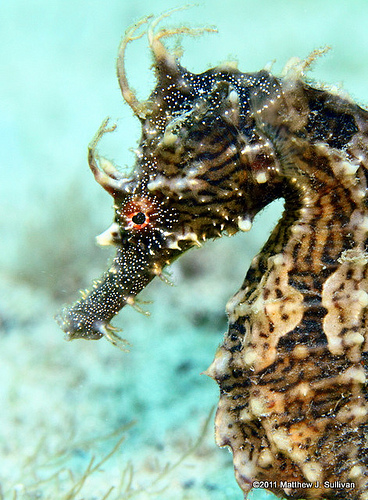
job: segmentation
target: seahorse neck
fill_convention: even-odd
[[[307,272],[317,273],[328,267],[335,266],[343,251],[355,248],[364,251],[365,234],[368,222],[366,218],[364,202],[365,192],[365,179],[358,171],[359,164],[348,158],[344,151],[336,151],[334,155],[323,143],[300,148],[283,159],[283,196],[285,200],[285,211],[283,217],[275,230],[276,234],[270,240],[270,251],[273,246],[273,253],[281,252],[291,258],[295,266]]]

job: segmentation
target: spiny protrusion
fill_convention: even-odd
[[[120,87],[123,97],[128,105],[130,106],[136,116],[141,119],[145,119],[144,104],[139,102],[134,91],[130,87],[127,79],[125,67],[125,54],[127,45],[132,41],[139,39],[146,33],[145,29],[142,33],[136,34],[137,30],[143,25],[147,23],[153,16],[151,15],[143,18],[127,30],[118,50],[117,67],[117,74]]]
[[[163,268],[156,263],[155,263],[152,268],[152,273],[156,276],[162,281],[166,284],[170,286],[174,286],[174,284],[170,279],[169,275],[168,274],[163,272]]]
[[[114,222],[110,227],[95,238],[96,239],[96,243],[101,246],[107,246],[116,245],[121,239],[119,230],[119,226],[118,224]]]
[[[145,316],[150,316],[150,312],[145,310],[137,304],[138,300],[132,296],[129,296],[126,300],[126,304],[130,306],[138,312],[144,315]]]
[[[120,337],[117,332],[121,331],[121,329],[115,327],[110,324],[106,324],[100,323],[99,325],[95,325],[97,331],[109,341],[110,343],[124,352],[130,352],[126,347],[131,345],[127,340]]]
[[[285,65],[282,71],[281,76],[294,81],[304,78],[306,72],[310,67],[313,62],[319,57],[327,53],[332,47],[327,46],[325,47],[313,50],[306,59],[301,60],[300,58],[296,57],[290,58]]]
[[[157,275],[160,280],[166,284],[170,286],[174,286],[175,285],[173,281],[171,281],[171,280],[167,273],[161,273]]]
[[[177,65],[175,56],[168,52],[161,41],[161,39],[173,36],[179,34],[184,34],[192,36],[199,36],[207,32],[217,32],[216,28],[189,28],[185,26],[171,29],[164,28],[156,33],[154,31],[158,24],[164,19],[171,16],[174,13],[188,8],[189,6],[180,7],[172,9],[164,13],[153,21],[151,23],[147,32],[150,47],[154,55],[156,62],[163,64],[170,69],[169,73],[171,73],[173,69],[176,71]]]
[[[127,79],[125,64],[126,49],[128,44],[133,41],[139,39],[147,32],[149,44],[157,64],[167,69],[167,74],[171,74],[178,71],[175,55],[168,52],[160,40],[178,34],[185,34],[193,36],[199,36],[206,32],[216,32],[216,28],[199,28],[195,29],[184,27],[169,29],[163,29],[155,33],[155,29],[160,22],[174,13],[188,8],[190,6],[185,6],[169,10],[151,22],[147,30],[137,33],[140,28],[151,20],[153,16],[150,15],[143,18],[126,31],[125,35],[119,47],[117,62],[117,74],[120,88],[123,96],[126,102],[131,108],[136,116],[141,120],[145,119],[147,115],[147,103],[138,101],[135,91],[130,86]]]
[[[88,147],[88,160],[89,166],[97,182],[110,194],[114,196],[117,193],[127,191],[127,186],[128,181],[112,164],[105,159],[100,164],[100,169],[98,165],[99,156],[96,150],[98,143],[105,133],[113,132],[116,128],[116,124],[108,127],[109,118],[106,118],[102,123]]]
[[[229,86],[228,91],[229,92],[227,97],[225,100],[226,108],[223,112],[222,115],[225,121],[233,126],[238,127],[240,118],[240,112],[239,95],[237,91],[231,86]]]

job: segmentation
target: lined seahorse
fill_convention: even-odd
[[[166,14],[149,25],[147,32],[158,83],[147,101],[139,102],[127,81],[124,61],[127,44],[140,37],[148,17],[128,30],[118,52],[118,77],[123,97],[143,125],[133,176],[127,178],[113,165],[99,157],[96,148],[101,136],[114,128],[105,121],[89,147],[88,162],[96,180],[114,199],[115,221],[98,239],[101,244],[115,244],[117,252],[109,270],[73,305],[65,308],[56,319],[69,338],[97,339],[104,336],[116,343],[119,337],[109,322],[124,305],[134,305],[136,295],[156,276],[162,276],[163,269],[191,247],[224,234],[250,230],[254,216],[274,199],[285,199],[285,211],[261,252],[253,260],[240,290],[228,303],[229,328],[207,373],[220,385],[220,398],[215,422],[217,443],[232,449],[236,478],[246,497],[253,486],[265,487],[277,495],[295,499],[368,500],[368,392],[367,388],[368,354],[367,318],[368,297],[367,252],[368,238],[367,184],[368,170],[368,112],[336,92],[315,88],[304,82],[304,73],[313,58],[293,63],[283,77],[276,77],[266,70],[249,75],[228,64],[195,75],[182,67],[178,59],[164,47],[163,38],[181,33],[195,35],[203,31],[186,28],[157,30],[157,24]]]

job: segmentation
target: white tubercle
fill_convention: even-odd
[[[252,226],[252,223],[249,217],[243,217],[239,216],[238,219],[238,226],[240,230],[246,232],[250,230]]]
[[[117,223],[113,223],[109,228],[102,233],[100,235],[96,236],[96,243],[101,246],[105,246],[114,245],[119,234],[119,226]]]

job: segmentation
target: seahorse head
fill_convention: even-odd
[[[252,110],[256,101],[259,108],[261,100],[277,90],[276,79],[265,71],[250,75],[242,73],[231,64],[217,67],[200,74],[194,74],[182,67],[177,59],[165,49],[160,39],[165,32],[150,36],[157,79],[157,85],[147,101],[139,104],[126,87],[124,68],[118,65],[118,74],[123,93],[141,122],[142,132],[133,178],[125,185],[122,193],[107,187],[118,201],[117,217],[123,224],[133,202],[146,207],[162,207],[162,215],[166,210],[173,215],[162,218],[170,224],[165,233],[165,246],[187,248],[188,244],[215,237],[225,230],[232,235],[239,229],[248,229],[255,213],[273,197],[272,189],[267,188],[269,178],[272,173],[271,166],[276,164],[272,147],[267,139],[258,132]],[[124,224],[135,231],[141,225]],[[145,225],[153,229],[156,224],[150,224],[147,217]]]
[[[148,30],[148,38],[153,55],[157,84],[147,101],[140,103],[128,84],[124,63],[126,45],[139,36],[136,31],[146,19],[128,31],[120,47],[118,61],[118,77],[123,96],[141,122],[142,132],[132,176],[128,178],[96,153],[97,143],[104,133],[115,128],[109,128],[106,119],[89,148],[89,164],[96,179],[114,198],[115,218],[112,226],[96,239],[99,243],[116,245],[117,254],[110,269],[81,300],[63,310],[57,319],[69,338],[98,338],[111,335],[110,319],[126,304],[133,304],[135,296],[157,275],[161,275],[163,268],[191,247],[226,233],[231,235],[240,230],[249,231],[254,215],[276,197],[277,163],[268,139],[257,131],[254,114],[251,110],[255,101],[260,108],[263,99],[278,91],[276,80],[266,71],[250,75],[244,74],[229,64],[209,70],[201,74],[194,74],[182,67],[178,59],[164,48],[161,38],[173,33],[197,34],[197,31],[184,28],[154,32],[156,20]]]

